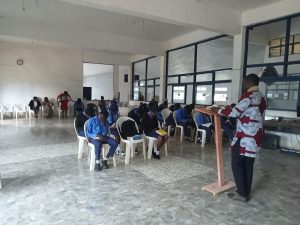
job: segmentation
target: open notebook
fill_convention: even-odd
[[[156,129],[156,133],[157,133],[162,136],[168,135],[167,134],[167,132],[166,131],[162,129],[158,129],[157,131]]]

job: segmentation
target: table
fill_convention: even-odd
[[[198,112],[209,115],[214,117],[215,134],[216,152],[217,160],[217,164],[218,182],[215,182],[202,187],[202,191],[203,190],[210,192],[214,195],[216,195],[234,187],[235,187],[235,183],[231,181],[225,181],[224,177],[223,160],[223,159],[222,138],[220,116],[212,111],[205,108],[196,108],[195,111]]]

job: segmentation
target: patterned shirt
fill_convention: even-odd
[[[262,128],[263,124],[263,120],[262,116],[266,108],[266,102],[261,92],[258,91],[258,87],[252,87],[245,93],[241,97],[239,101],[234,108],[230,108],[220,109],[218,112],[220,115],[239,118],[237,120],[237,131],[230,146],[233,146],[240,138],[240,155],[242,155],[255,158],[257,152],[258,152],[262,142],[263,130]]]

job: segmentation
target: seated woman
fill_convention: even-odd
[[[42,102],[43,110],[43,117],[49,119],[53,117],[53,108],[52,108],[54,104],[53,103],[49,101],[48,97],[44,97],[44,101]]]
[[[157,132],[158,129],[159,131],[157,118],[156,115],[157,110],[158,112],[158,107],[156,106],[152,106],[152,107],[150,110],[150,111],[144,113],[141,120],[141,129],[145,134],[147,136],[153,137],[157,139],[157,149],[152,150],[152,154],[155,159],[160,159],[159,152],[160,148],[166,143],[168,139],[168,135],[162,135]],[[147,150],[150,151],[150,150],[151,149]]]

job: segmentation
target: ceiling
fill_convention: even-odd
[[[195,30],[191,28],[142,18],[118,13],[103,10],[54,0],[25,0],[24,11],[23,8],[22,0],[0,0],[0,15],[5,18],[19,19],[33,21],[37,21],[42,24],[78,28],[76,29],[90,30],[109,33],[119,35],[163,42]]]
[[[201,3],[207,4],[211,4],[218,5],[222,7],[240,11],[240,12],[244,12],[249,10],[261,7],[277,2],[282,1],[280,0],[195,0]]]

